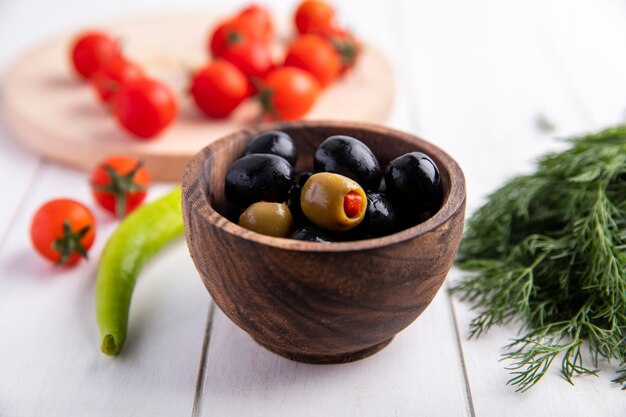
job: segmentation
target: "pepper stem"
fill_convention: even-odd
[[[102,337],[101,351],[106,354],[112,356],[119,354],[121,349],[116,343],[114,336],[110,334],[107,334]]]

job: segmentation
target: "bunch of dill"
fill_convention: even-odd
[[[534,174],[514,178],[490,196],[487,202],[469,220],[457,259],[460,268],[475,272],[454,286],[452,290],[479,312],[470,325],[471,336],[479,336],[493,326],[515,321],[522,323],[521,336],[508,345],[504,358],[510,360],[511,384],[524,392],[540,380],[555,359],[560,358],[562,376],[571,383],[574,375],[597,373],[598,360],[604,358],[620,365],[615,383],[626,383],[626,128],[621,126],[590,135],[572,139],[570,149],[542,157]],[[585,345],[591,355],[582,355]]]

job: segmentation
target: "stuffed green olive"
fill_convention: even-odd
[[[336,231],[344,231],[349,230],[359,225],[363,219],[367,208],[367,197],[362,187],[355,181],[347,177],[333,173],[324,172],[315,174],[310,177],[302,188],[300,203],[303,212],[308,219],[317,226],[327,230]]]

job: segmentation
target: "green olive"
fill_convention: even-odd
[[[294,223],[292,215],[286,203],[258,202],[249,206],[241,215],[239,219],[239,225],[245,228],[261,234],[277,237],[288,237],[294,229]]]
[[[301,194],[301,209],[308,219],[321,228],[334,231],[345,231],[353,228],[360,224],[364,217],[367,206],[367,199],[363,188],[354,180],[338,174],[325,172],[312,175],[303,186]]]

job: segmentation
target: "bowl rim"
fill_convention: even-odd
[[[229,220],[214,209],[211,205],[205,190],[200,190],[203,204],[201,206],[189,204],[189,209],[198,212],[203,219],[222,231],[248,241],[281,249],[306,252],[350,252],[382,248],[403,242],[427,233],[441,226],[459,211],[465,209],[466,191],[465,177],[458,163],[442,149],[418,136],[379,124],[338,120],[307,120],[305,121],[273,122],[263,123],[227,134],[210,143],[193,156],[186,166],[182,180],[183,212],[187,205],[184,200],[192,195],[198,186],[197,172],[202,166],[207,154],[214,154],[213,150],[218,150],[234,137],[245,135],[254,137],[264,131],[300,128],[313,128],[317,127],[345,129],[360,129],[387,136],[393,136],[415,144],[425,153],[442,162],[451,177],[450,190],[442,206],[432,217],[421,223],[393,234],[375,238],[343,242],[322,243],[267,236],[246,229]]]

